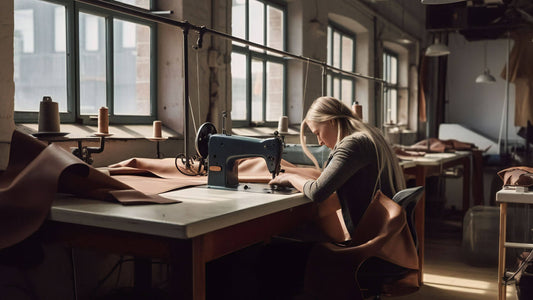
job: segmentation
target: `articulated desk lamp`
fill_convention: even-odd
[[[263,184],[247,184],[240,186],[238,179],[238,167],[237,160],[242,158],[261,157],[265,160],[267,167],[273,178],[279,174],[283,148],[283,142],[279,136],[264,139],[224,134],[217,134],[216,128],[212,123],[206,122],[198,130],[195,143],[197,152],[203,159],[207,159],[208,181],[208,187],[225,189],[253,191],[269,193],[278,192],[295,192],[291,189],[280,187],[273,187]]]

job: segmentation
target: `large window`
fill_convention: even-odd
[[[15,117],[17,121],[36,121],[40,102],[44,96],[51,96],[54,101],[59,103],[62,122],[87,121],[98,113],[100,107],[105,106],[109,108],[111,122],[116,123],[134,122],[147,123],[155,118],[155,47],[156,27],[154,23],[70,0],[16,0],[15,4],[14,60],[15,96]],[[150,5],[150,0],[122,0],[121,2],[147,9]]]
[[[384,89],[384,98],[385,120],[387,124],[398,124],[398,71],[399,69],[398,54],[394,53],[389,50],[385,50],[383,54],[383,77],[386,82]]]
[[[231,65],[232,79],[232,111],[231,115],[234,126],[246,126],[269,125],[275,124],[285,112],[285,98],[286,64],[284,59],[274,53],[268,52],[256,47],[251,47],[234,41],[233,45]],[[232,35],[245,39],[257,44],[280,50],[285,50],[285,20],[286,12],[284,7],[275,3],[257,0],[232,0]]]
[[[355,72],[355,35],[335,24],[329,24],[327,32],[327,38],[328,42],[327,47],[327,64],[339,69],[350,72]],[[341,100],[350,106],[355,100],[355,78],[344,74],[332,71],[328,71],[327,78],[327,94]]]

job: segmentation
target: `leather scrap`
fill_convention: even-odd
[[[132,158],[108,166],[107,170],[113,178],[134,188],[145,193],[161,193],[181,188],[207,184],[207,176],[188,176],[181,173],[176,169],[175,163],[175,159],[171,158],[158,159],[150,158]],[[239,182],[248,183],[267,183],[273,178],[263,158],[255,157],[237,160]],[[298,167],[282,158],[281,163],[281,168],[284,172],[300,174],[306,177],[315,179],[320,175],[321,171],[314,168]],[[177,163],[184,166],[179,160]]]
[[[526,187],[533,186],[533,168],[525,166],[517,166],[508,168],[502,170],[497,173],[500,178],[501,178],[503,182],[503,186],[521,186]]]
[[[359,268],[365,260],[374,256],[384,260],[409,269],[408,276],[387,286],[387,293],[396,296],[412,293],[418,289],[418,255],[407,222],[406,216],[403,208],[385,195],[378,191],[368,207],[356,228],[350,245],[346,247],[340,247],[332,243],[321,243],[313,248],[309,257],[306,271],[305,290],[316,299],[363,299],[357,279],[357,273]]]
[[[428,138],[420,141],[410,146],[402,148],[408,151],[430,152],[439,153],[450,152],[454,152],[460,150],[465,150],[465,151],[477,149],[477,148],[474,144],[460,141],[452,139],[446,140],[442,140],[435,138]],[[429,142],[429,148],[427,147]]]
[[[113,195],[112,191],[121,190],[132,190],[132,188],[93,168],[56,144],[47,145],[31,136],[15,130],[12,135],[9,162],[5,171],[0,174],[0,250],[20,242],[36,231],[44,221],[58,192],[71,194],[81,197],[112,201],[119,201],[124,204],[153,203],[177,203],[177,200],[164,198],[158,195],[147,195],[137,191],[132,191],[128,193]]]

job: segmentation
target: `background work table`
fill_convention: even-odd
[[[426,186],[426,177],[434,176],[435,174],[440,175],[444,169],[457,166],[463,166],[463,212],[469,208],[470,194],[471,158],[471,151],[458,151],[453,153],[428,153],[422,157],[415,157],[411,160],[407,160],[400,162],[405,174],[415,177],[415,186]],[[418,248],[420,272],[420,283],[423,283],[423,270],[425,250],[424,248],[425,238],[425,192],[417,205],[415,213],[415,220],[416,230],[419,241],[419,248]]]
[[[533,192],[526,189],[517,188],[518,190],[514,188],[505,188],[496,193],[496,202],[499,203],[500,208],[499,241],[499,251],[498,274],[498,300],[506,299],[507,294],[506,289],[507,284],[504,280],[506,269],[506,247],[533,249],[533,244],[527,243],[507,242],[507,208],[508,204],[525,204],[529,205],[533,204]],[[526,227],[530,224],[522,224],[529,231],[531,228]]]

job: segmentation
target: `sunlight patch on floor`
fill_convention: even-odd
[[[450,290],[467,293],[478,294],[486,294],[489,289],[494,289],[494,283],[480,280],[475,280],[458,277],[437,275],[433,274],[424,273],[424,285],[426,285],[441,289]]]

